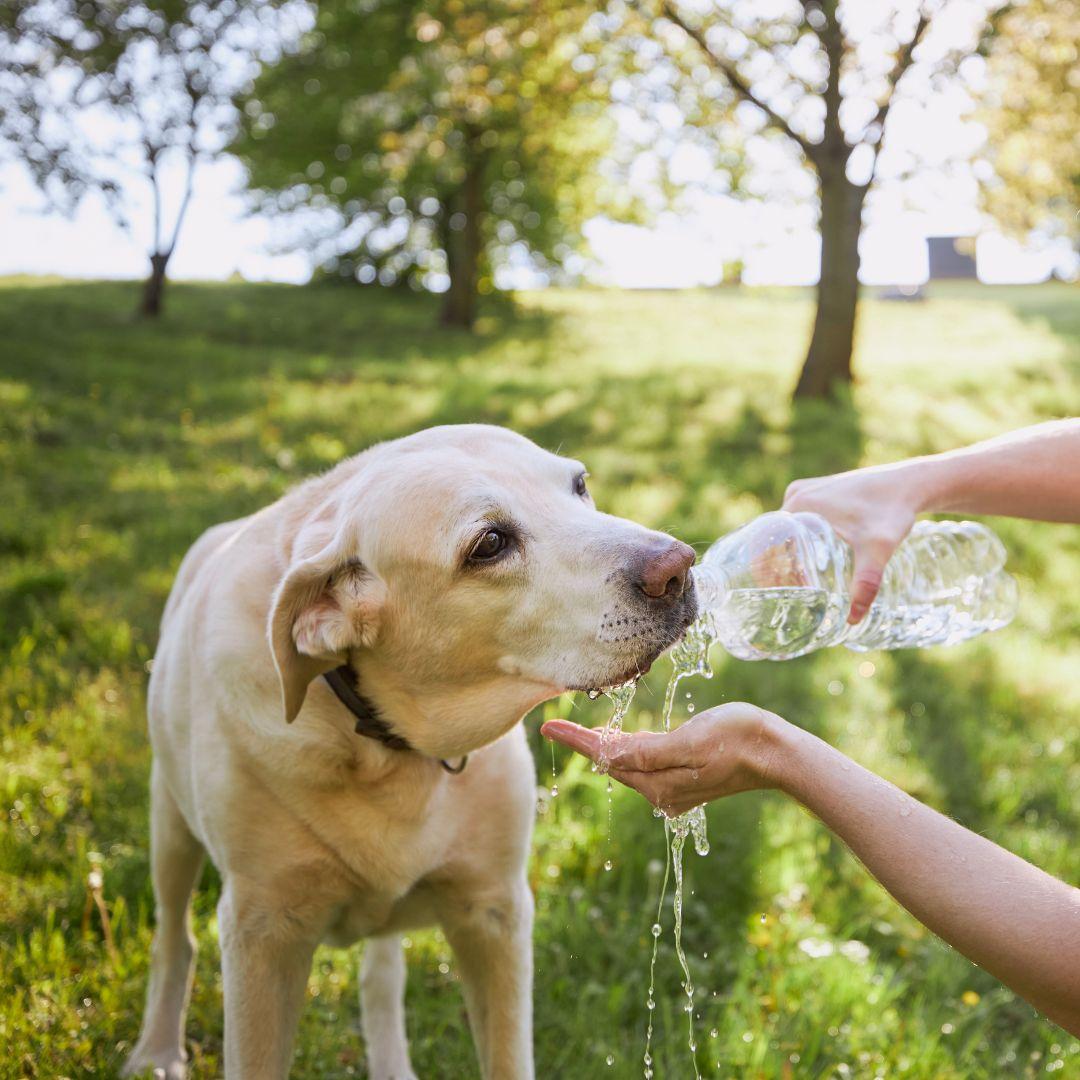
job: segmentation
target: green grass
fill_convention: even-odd
[[[373,442],[437,423],[478,420],[504,424],[588,461],[599,505],[701,544],[777,502],[795,476],[944,448],[1075,410],[1080,382],[1080,303],[1070,287],[935,289],[926,304],[865,304],[854,408],[791,410],[787,400],[811,314],[807,293],[763,290],[662,294],[545,292],[485,316],[476,338],[436,331],[430,299],[389,293],[247,285],[173,287],[160,325],[132,322],[132,285],[10,281],[0,288],[0,811],[0,1075],[113,1076],[138,1030],[153,915],[147,874],[145,680],[160,611],[180,556],[204,527],[269,503],[297,479]],[[823,828],[782,796],[750,793],[710,807],[711,855],[689,856],[685,939],[699,990],[698,1059],[704,1076],[994,1078],[1080,1070],[1080,1046],[908,918]],[[1017,623],[1001,633],[950,651],[865,657],[839,650],[775,666],[718,659],[716,678],[693,686],[698,707],[740,697],[782,712],[961,821],[1070,881],[1080,881],[1079,530],[1000,522],[1024,596]],[[651,926],[664,854],[662,828],[636,794],[615,792],[610,837],[604,782],[562,752],[554,757],[560,794],[538,818],[531,875],[536,891],[536,1058],[540,1077],[639,1077]],[[410,940],[409,1020],[415,1066],[423,1077],[476,1075],[452,956],[434,931]],[[356,1003],[357,951],[319,952],[293,1074],[305,1078],[365,1074]],[[213,909],[219,882],[208,870],[196,905],[202,950],[187,1034],[196,1078],[221,1074],[222,1010]],[[655,1052],[658,1079],[691,1075],[677,969],[668,929],[661,942]],[[101,867],[116,949],[111,956],[85,884],[92,865]],[[661,664],[637,696],[635,722],[653,723],[666,674]],[[580,699],[539,709],[598,724],[605,705]],[[553,758],[530,717],[540,782],[550,787]],[[833,955],[814,958],[799,946],[810,938],[835,945]]]

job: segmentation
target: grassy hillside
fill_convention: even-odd
[[[476,338],[436,331],[429,299],[373,292],[244,285],[176,286],[159,326],[132,322],[132,285],[13,282],[0,285],[0,805],[0,1076],[113,1076],[138,1030],[151,929],[146,817],[145,667],[154,652],[157,620],[179,559],[202,528],[269,503],[295,480],[373,442],[437,423],[480,420],[504,424],[587,461],[599,505],[701,544],[777,502],[790,478],[944,448],[1077,409],[1080,398],[1080,305],[1069,287],[937,289],[926,304],[866,304],[854,409],[792,411],[787,402],[811,313],[806,293],[767,290],[673,294],[541,293],[485,318]],[[698,1061],[705,1076],[986,1078],[1080,1071],[1080,1046],[909,919],[817,823],[779,795],[749,793],[710,808],[711,855],[689,856],[685,940],[699,990]],[[861,657],[843,650],[771,666],[718,658],[716,679],[691,685],[698,706],[749,698],[811,728],[923,799],[1060,876],[1080,882],[1080,529],[1000,522],[1024,599],[1015,625],[986,639],[939,652]],[[536,1054],[540,1077],[640,1077],[650,932],[664,851],[662,828],[636,794],[616,791],[610,836],[604,783],[579,762],[540,745],[531,719],[540,785],[560,787],[539,814],[531,875],[537,892]],[[421,1077],[476,1075],[451,953],[438,933],[410,940],[410,1036]],[[319,952],[293,1075],[307,1078],[365,1074],[356,1003],[357,950]],[[222,1022],[214,910],[219,881],[208,870],[196,905],[201,954],[188,1031],[195,1077],[220,1075]],[[675,959],[666,928],[658,967],[657,1078],[691,1075]],[[661,663],[637,696],[634,722],[652,724],[667,673]],[[540,709],[599,724],[606,710],[580,697]],[[112,943],[86,880],[100,868]]]

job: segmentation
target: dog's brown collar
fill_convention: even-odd
[[[394,732],[380,715],[372,702],[359,691],[354,669],[348,663],[323,674],[323,677],[335,695],[356,719],[355,728],[356,733],[373,739],[392,749],[406,751],[414,751],[406,738]],[[455,775],[463,772],[468,760],[468,755],[464,755],[456,766],[443,759],[439,762],[444,770]]]

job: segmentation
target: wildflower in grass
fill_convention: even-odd
[[[858,963],[864,963],[869,959],[870,951],[866,944],[857,940],[847,940],[839,946],[839,953],[848,959]]]
[[[805,938],[798,943],[798,947],[807,955],[815,959],[827,957],[833,955],[835,950],[832,943],[821,939],[811,938]]]

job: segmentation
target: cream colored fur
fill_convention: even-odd
[[[149,691],[149,724],[154,753],[151,819],[157,926],[143,1028],[126,1070],[160,1069],[171,1080],[185,1075],[184,1016],[195,962],[188,904],[206,853],[221,872],[223,888],[218,910],[224,986],[226,1075],[233,1080],[276,1080],[287,1075],[314,948],[322,941],[343,945],[368,937],[361,973],[363,1024],[372,1078],[411,1078],[402,998],[406,973],[397,938],[409,928],[440,925],[454,950],[483,1077],[531,1078],[531,897],[525,874],[535,797],[535,776],[520,720],[530,707],[569,688],[609,685],[648,663],[674,637],[671,612],[649,614],[626,588],[627,567],[666,538],[600,512],[573,485],[581,467],[501,428],[466,426],[433,429],[370,449],[296,489],[258,514],[209,529],[184,558],[166,608]],[[342,662],[352,662],[364,690],[418,753],[392,750],[353,732],[354,719],[317,676]],[[488,567],[468,564],[469,548],[492,522],[511,523],[521,539],[513,554]],[[471,755],[462,775],[447,775],[438,760]],[[600,629],[625,624],[637,627],[623,635]]]

